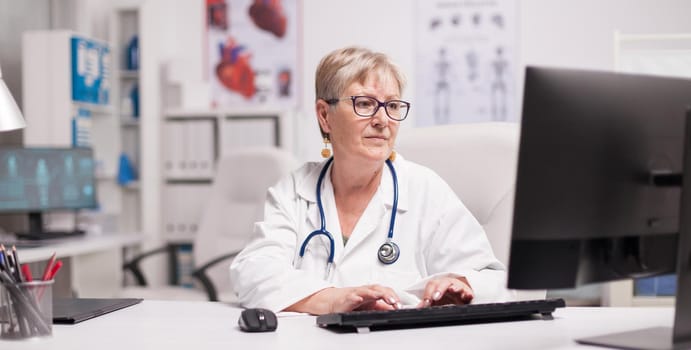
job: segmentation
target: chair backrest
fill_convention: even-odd
[[[405,158],[433,169],[447,182],[484,228],[495,254],[500,261],[508,266],[515,186],[520,128],[519,124],[509,123],[487,122],[435,126],[431,127],[402,129],[397,142],[396,148]],[[523,299],[544,297],[544,291],[536,293],[521,292],[518,298]]]
[[[204,205],[203,212],[195,239],[193,252],[195,264],[198,267],[221,255],[240,250],[249,242],[255,222],[262,220],[267,190],[297,166],[294,156],[286,151],[269,147],[248,147],[231,151],[219,159],[210,195]],[[229,261],[211,268],[207,273],[220,293],[231,290],[228,271]]]

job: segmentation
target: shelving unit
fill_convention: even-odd
[[[163,172],[163,200],[162,215],[164,223],[164,240],[173,243],[188,243],[193,241],[201,215],[204,198],[206,198],[215,172],[215,162],[227,152],[239,147],[264,146],[282,147],[282,132],[281,123],[286,113],[274,110],[197,110],[171,109],[164,112],[163,131],[164,157],[162,166]]]
[[[128,230],[141,230],[142,224],[141,219],[142,203],[139,181],[141,174],[141,157],[142,135],[140,129],[140,119],[139,94],[132,91],[139,91],[140,81],[139,41],[140,25],[139,6],[116,7],[111,14],[110,23],[110,41],[113,52],[113,107],[112,111],[113,119],[117,121],[115,128],[119,137],[119,146],[117,157],[120,163],[124,156],[128,161],[134,173],[134,178],[123,182],[123,176],[114,176],[119,187],[122,206],[122,213],[119,223],[122,228]],[[136,50],[131,50],[130,45],[136,40]]]

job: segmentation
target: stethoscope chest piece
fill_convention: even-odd
[[[328,278],[329,272],[334,261],[335,243],[332,235],[326,229],[324,210],[321,199],[321,186],[327,170],[334,158],[332,157],[326,162],[321,171],[317,182],[316,193],[316,200],[319,212],[321,224],[319,229],[312,232],[304,240],[299,251],[299,258],[297,264],[298,268],[305,253],[307,245],[314,236],[323,235],[329,240],[329,256],[327,261],[326,278]],[[392,264],[397,261],[400,255],[399,247],[392,241],[397,208],[398,208],[398,185],[396,173],[391,161],[387,158],[386,164],[390,170],[392,176],[394,197],[393,200],[392,210],[387,238],[387,241],[381,245],[378,251],[378,258],[380,262],[387,265]]]
[[[387,241],[381,245],[378,251],[378,260],[384,264],[392,264],[397,261],[400,255],[400,249],[395,243],[391,241]]]

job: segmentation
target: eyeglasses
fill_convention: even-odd
[[[371,117],[376,114],[380,107],[384,107],[386,113],[389,118],[396,121],[402,121],[407,117],[410,107],[410,103],[402,100],[391,100],[383,102],[369,96],[351,96],[348,98],[337,99],[337,98],[325,100],[328,104],[332,105],[344,100],[351,100],[355,114],[361,117]]]

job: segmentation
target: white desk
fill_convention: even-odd
[[[46,260],[55,252],[57,258],[65,258],[74,256],[99,252],[131,245],[141,242],[142,238],[142,234],[132,233],[105,233],[103,234],[87,234],[82,236],[61,240],[44,246],[25,248],[19,248],[19,260],[23,263],[28,263]]]
[[[375,331],[365,334],[350,333],[340,334],[316,327],[313,316],[293,316],[279,317],[277,331],[269,333],[243,333],[236,327],[240,310],[222,303],[167,301],[145,301],[140,304],[75,325],[55,325],[52,338],[24,342],[0,341],[0,348],[4,350],[17,349],[96,349],[100,350],[145,349],[182,349],[186,350],[217,349],[372,349],[423,350],[427,348],[446,349],[562,349],[589,348],[573,342],[575,338],[656,326],[672,326],[673,308],[572,308],[558,309],[554,314],[554,321],[539,320],[383,331]]]
[[[102,234],[91,234],[62,240],[38,247],[26,247],[18,248],[19,259],[21,263],[38,263],[39,267],[31,267],[35,271],[41,271],[44,265],[37,262],[49,259],[54,251],[57,259],[62,259],[64,264],[63,269],[58,273],[54,287],[54,294],[61,296],[69,296],[73,291],[82,297],[112,297],[118,294],[122,283],[122,248],[142,242],[143,235],[134,233],[104,233]]]

